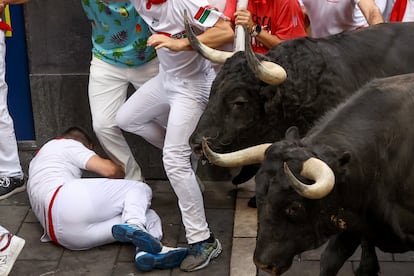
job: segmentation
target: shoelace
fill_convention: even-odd
[[[10,179],[7,177],[0,177],[0,186],[7,188],[10,186]]]

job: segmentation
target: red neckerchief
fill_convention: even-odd
[[[11,26],[6,23],[2,21],[0,23],[0,30],[7,31],[12,31],[12,30]]]
[[[166,2],[168,0],[147,0],[146,8],[149,9],[151,8],[152,4],[157,5],[161,4]]]
[[[254,4],[264,4],[265,5],[266,4],[266,0],[254,0]]]
[[[392,9],[389,22],[401,22],[404,16],[407,5],[407,0],[396,0]]]

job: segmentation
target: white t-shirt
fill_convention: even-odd
[[[357,4],[360,0],[302,0],[304,6],[308,15],[312,32],[312,37],[322,37],[342,32],[346,30],[352,30],[366,25],[355,20],[355,12]]]
[[[149,10],[146,6],[147,0],[131,0],[140,15],[149,25],[152,32],[162,34],[175,38],[181,38],[185,36],[184,17],[184,11],[186,10],[188,15],[189,21],[194,30],[198,34],[212,26],[217,22],[219,18],[224,18],[222,13],[213,9],[204,9],[211,4],[206,0],[169,0],[162,4],[157,5],[152,4]],[[156,51],[160,62],[160,66],[163,71],[178,77],[188,77],[203,71],[209,70],[212,66],[210,62],[204,58],[195,51],[181,51],[175,52],[166,48],[162,48]]]
[[[390,0],[375,0],[376,5],[377,5],[381,12],[384,19],[384,21],[388,21],[390,10],[392,7],[392,1]],[[369,25],[364,16],[362,12],[358,6],[356,6],[356,9],[354,14],[354,18],[358,25],[368,26]]]
[[[403,19],[402,18],[402,22],[413,22],[414,20],[414,0],[407,0],[407,4]]]
[[[50,202],[54,192],[58,186],[62,185],[69,180],[82,178],[82,169],[86,169],[86,165],[88,161],[95,153],[87,148],[81,143],[72,139],[55,139],[46,143],[39,151],[29,164],[29,177],[27,185],[27,189],[32,209],[45,231],[41,241],[49,241],[46,233],[47,225],[47,213]]]

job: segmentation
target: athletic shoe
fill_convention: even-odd
[[[9,197],[14,194],[24,191],[26,188],[24,178],[10,177],[4,176],[0,176],[0,200],[5,199]]]
[[[187,248],[174,248],[163,246],[161,252],[154,254],[142,251],[138,248],[135,258],[135,265],[139,270],[144,271],[150,271],[154,268],[163,269],[170,269],[179,266],[185,257],[187,256],[188,250]]]
[[[155,254],[161,251],[162,247],[160,241],[147,232],[147,230],[137,225],[131,224],[117,224],[112,227],[112,234],[115,239],[120,242],[130,242],[143,251],[150,253]]]
[[[11,234],[6,234],[6,239],[8,239],[8,242],[6,246],[2,248],[0,248],[0,275],[3,276],[7,276],[10,272],[11,271],[16,260],[23,248],[25,243],[25,240],[19,237],[15,236]]]
[[[215,239],[212,235],[208,240],[189,245],[189,251],[187,257],[183,261],[180,266],[181,270],[186,272],[190,272],[198,270],[203,268],[207,266],[211,260],[219,256],[222,250],[221,244],[218,239]],[[214,241],[209,242],[210,238]]]

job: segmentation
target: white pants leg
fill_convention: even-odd
[[[6,48],[4,35],[4,31],[0,31],[0,176],[17,177],[22,177],[23,174],[18,154],[18,150],[13,121],[9,113],[7,103],[8,87],[5,78],[5,62]]]
[[[147,81],[158,73],[158,69],[159,63],[157,58],[139,67],[133,68],[124,68],[115,66],[107,63],[92,56],[89,81],[89,99],[93,124],[93,128],[103,148],[110,158],[116,162],[123,165],[126,171],[125,179],[143,180],[141,170],[134,157],[121,131],[115,122],[116,113],[121,106],[126,100],[128,87],[130,83],[137,89]]]
[[[119,110],[116,118],[116,122],[121,129],[133,133],[142,137],[147,141],[156,147],[163,149],[165,135],[167,119],[161,120],[158,118],[168,118],[170,107],[167,94],[163,85],[162,74],[158,74],[157,76],[147,82],[135,93],[131,96]]]
[[[186,229],[186,237],[189,243],[193,243],[207,239],[211,235],[205,216],[203,198],[191,165],[190,157],[192,152],[189,143],[189,138],[207,104],[211,84],[215,76],[214,70],[212,68],[208,73],[199,75],[191,79],[185,80],[174,78],[169,78],[163,71],[154,79],[149,81],[130,98],[118,112],[117,121],[121,128],[141,136],[157,147],[163,147],[163,164],[170,182],[177,196],[182,216],[183,223]],[[153,120],[165,112],[169,112],[168,122],[166,131]]]
[[[114,242],[111,231],[113,224],[126,223],[137,223],[145,225],[150,234],[159,239],[162,239],[162,228],[160,218],[149,208],[151,203],[152,192],[149,186],[142,182],[127,180],[96,178],[89,178],[73,180],[64,184],[58,193],[55,199],[52,210],[52,217],[55,234],[60,245],[72,250],[83,250],[109,243]]]

